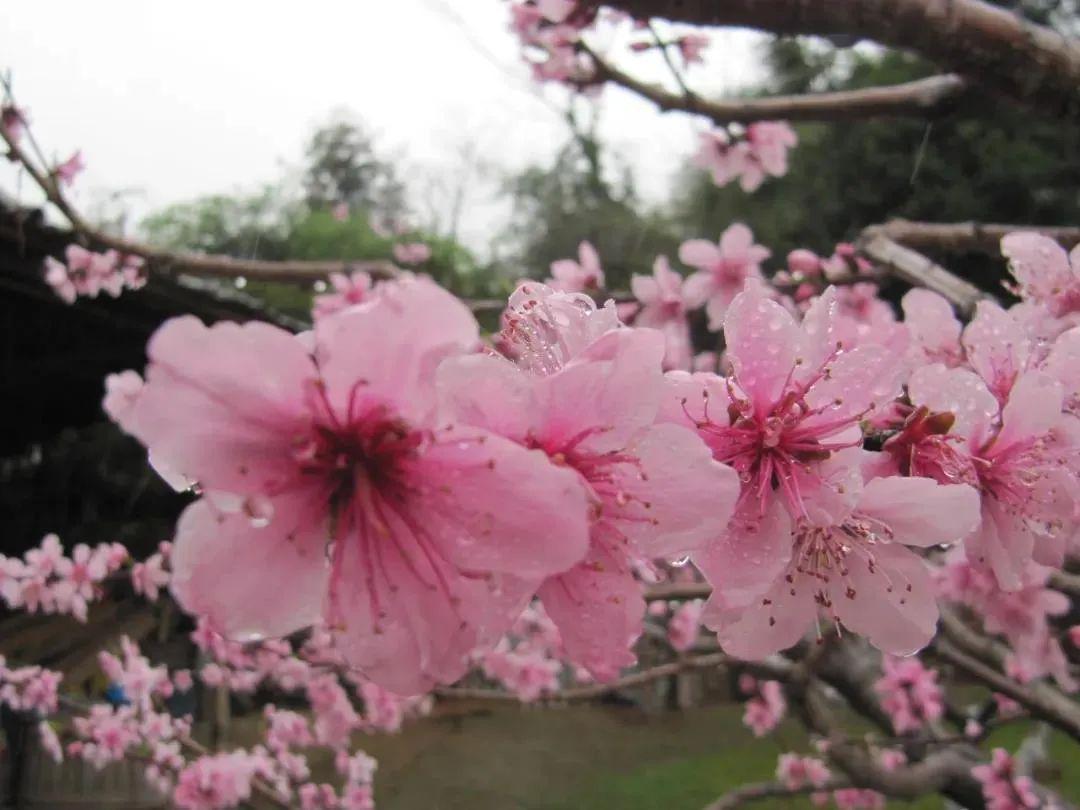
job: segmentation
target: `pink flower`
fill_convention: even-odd
[[[172,676],[175,689],[179,692],[187,692],[191,690],[195,684],[190,670],[184,669],[175,671]]]
[[[632,293],[642,305],[634,320],[634,326],[658,329],[665,337],[665,351],[663,366],[665,370],[681,369],[688,370],[692,363],[692,345],[689,324],[686,317],[687,306],[684,300],[683,279],[679,274],[672,270],[665,256],[658,256],[654,263],[653,277],[634,275],[631,280]]]
[[[929,413],[952,415],[938,420],[953,442],[930,435],[915,422],[885,445],[902,462],[909,462],[911,475],[929,475],[940,480],[963,480],[976,486],[981,494],[982,516],[980,528],[965,540],[969,558],[992,569],[1001,587],[1010,591],[1021,587],[1023,571],[1030,560],[1054,567],[1061,566],[1066,540],[1076,528],[1077,476],[1063,461],[1064,450],[1053,434],[1068,417],[1062,415],[1064,396],[1061,384],[1042,372],[1026,371],[1008,385],[1009,391],[1003,408],[982,379],[968,370],[937,365],[919,368],[907,384],[912,402],[925,407]]]
[[[106,392],[102,404],[104,410],[111,420],[122,426],[126,424],[128,417],[132,412],[144,385],[142,377],[135,370],[128,370],[121,372],[107,375],[105,382]]]
[[[789,271],[793,274],[798,274],[803,277],[812,278],[820,275],[822,271],[821,258],[811,251],[804,249],[797,249],[790,252],[787,257],[787,263]]]
[[[890,717],[897,733],[902,734],[918,730],[928,723],[938,720],[944,713],[944,696],[937,680],[937,671],[925,668],[917,658],[900,659],[885,655],[883,659],[883,676],[873,686],[881,697],[881,706]]]
[[[1016,775],[1014,759],[1003,749],[994,748],[991,763],[975,766],[972,770],[972,775],[981,783],[988,810],[1025,810],[1038,807],[1042,804],[1034,791],[1032,781],[1027,777]]]
[[[307,685],[306,694],[315,716],[314,727],[314,737],[319,744],[335,748],[343,748],[348,745],[351,732],[360,725],[361,719],[355,710],[347,694],[334,675],[327,673],[312,679]]]
[[[67,267],[61,262],[50,256],[44,260],[44,278],[49,287],[66,303],[73,304],[77,299],[79,291],[69,276]]]
[[[828,766],[821,760],[815,757],[803,756],[792,753],[786,753],[779,756],[776,774],[778,779],[790,790],[799,790],[809,786],[822,787],[827,784],[831,776]]]
[[[145,597],[148,601],[156,602],[160,589],[169,584],[170,576],[164,568],[164,560],[161,554],[154,554],[144,561],[134,565],[131,572],[132,585],[136,593]]]
[[[81,151],[77,149],[67,160],[56,166],[53,172],[56,178],[62,183],[66,185],[72,185],[76,177],[85,169],[85,165]]]
[[[909,341],[907,330],[898,324],[892,307],[878,296],[878,286],[872,283],[859,283],[835,288],[839,314],[838,336],[848,348],[866,344],[878,344],[902,353],[906,351]]]
[[[4,104],[0,109],[0,130],[13,142],[17,144],[21,139],[25,131],[28,119],[25,109],[19,108],[12,104]]]
[[[754,192],[764,180],[764,175],[753,157],[749,143],[743,140],[733,142],[727,132],[721,129],[702,133],[698,150],[693,157],[694,165],[711,173],[714,184],[722,188],[738,178],[743,191]]]
[[[337,273],[333,273],[328,277],[335,292],[314,296],[313,318],[316,319],[328,316],[354,305],[370,300],[374,293],[372,280],[369,274],[365,272],[359,271],[348,275]]]
[[[1050,619],[1068,614],[1070,601],[1064,594],[1045,586],[1052,569],[1029,563],[1022,577],[1023,586],[1013,591],[1002,591],[993,573],[967,560],[960,548],[948,555],[945,564],[938,573],[938,590],[943,597],[967,606],[982,618],[985,630],[989,633],[1005,635],[1011,648],[1008,666],[1023,681],[1051,674],[1065,690],[1073,691],[1077,686]]]
[[[1021,294],[1026,298],[1043,304],[1054,317],[1061,318],[1080,311],[1080,244],[1067,255],[1064,249],[1053,240],[1038,233],[1021,231],[1008,234],[1001,240],[1001,251],[1009,261],[1010,270],[1018,282]]]
[[[250,797],[257,764],[252,757],[242,752],[204,755],[180,771],[172,798],[177,807],[183,810],[217,810],[237,806]]]
[[[702,54],[708,47],[712,39],[706,35],[693,33],[684,35],[677,40],[677,45],[685,64],[688,66],[695,63],[700,63],[704,60]]]
[[[428,261],[431,257],[431,249],[427,244],[416,242],[418,243],[400,243],[393,246],[393,253],[395,260],[402,264],[411,265],[421,264]]]
[[[779,177],[785,175],[788,169],[787,158],[787,151],[798,144],[797,133],[784,121],[763,121],[750,124],[746,130],[746,139],[750,146],[752,155],[759,165],[763,174]]]
[[[701,600],[692,600],[684,603],[674,610],[667,626],[667,638],[673,649],[680,652],[688,651],[698,641],[701,617],[705,603]]]
[[[703,133],[699,150],[694,159],[696,165],[711,172],[716,185],[723,186],[738,178],[742,189],[746,192],[753,192],[759,187],[767,176],[783,176],[788,170],[787,151],[797,144],[797,134],[784,122],[758,122],[748,126],[742,139],[734,141],[728,133],[722,130]]]
[[[514,294],[503,341],[517,360],[517,366],[496,357],[477,355],[446,362],[439,372],[449,414],[545,452],[557,465],[574,472],[589,497],[592,520],[589,550],[582,563],[548,578],[537,591],[547,612],[559,628],[569,659],[588,668],[596,678],[608,679],[634,660],[629,648],[640,633],[645,607],[632,567],[636,558],[673,557],[700,549],[724,532],[737,487],[733,471],[715,462],[694,432],[675,425],[654,425],[661,396],[663,340],[654,330],[621,328],[586,296],[557,293],[542,285],[526,283]]]
[[[916,287],[904,295],[901,304],[904,314],[904,322],[911,338],[910,353],[913,362],[920,365],[935,363],[941,363],[949,367],[955,367],[963,362],[964,354],[960,341],[962,327],[948,301],[935,292]]]
[[[209,329],[193,318],[174,319],[150,341],[147,385],[139,401],[138,434],[156,457],[213,493],[231,493],[233,497],[204,499],[187,508],[179,523],[173,558],[173,593],[190,612],[205,614],[228,635],[283,635],[323,617],[347,659],[381,685],[407,695],[461,675],[469,649],[498,639],[524,598],[512,579],[539,579],[573,565],[585,552],[587,537],[585,496],[573,472],[553,466],[547,458],[481,429],[457,427],[437,415],[433,377],[440,359],[477,346],[478,326],[464,305],[426,279],[387,283],[374,301],[317,322],[311,356],[308,342],[266,324],[219,324]]]
[[[800,327],[788,312],[755,286],[735,298],[725,324],[727,352],[735,373],[730,378],[670,372],[665,417],[695,427],[718,460],[734,467],[743,481],[739,509],[725,539],[694,559],[715,588],[711,607],[725,610],[757,602],[794,560],[823,542],[822,550],[832,549],[846,522],[862,519],[855,515],[855,497],[861,490],[857,463],[825,464],[838,451],[861,445],[860,422],[892,401],[899,389],[900,360],[880,346],[862,346],[847,351],[835,339],[836,308],[833,290],[827,291],[808,311]],[[813,612],[800,607],[798,619],[786,626],[793,644],[806,625],[796,629],[793,622],[806,621]],[[813,599],[820,589],[808,586],[797,599]],[[854,478],[853,487],[842,495],[836,491],[846,478]],[[906,553],[885,552],[885,556],[902,564]],[[772,633],[751,633],[759,644],[772,637]],[[862,598],[876,598],[877,585]],[[851,552],[867,560],[861,547]]]
[[[926,478],[879,477],[862,484],[859,468],[864,451],[853,448],[820,468],[826,483],[815,493],[808,488],[803,492],[806,516],[792,523],[782,510],[773,509],[760,524],[759,534],[771,531],[773,524],[783,527],[789,538],[780,558],[787,562],[764,595],[744,607],[726,607],[746,600],[742,590],[735,590],[735,600],[724,590],[725,580],[739,580],[707,558],[697,562],[719,591],[710,602],[705,623],[717,628],[719,642],[729,653],[746,658],[760,658],[796,643],[821,613],[827,625],[861,634],[879,649],[904,656],[924,646],[933,637],[938,615],[931,578],[922,560],[905,546],[929,547],[962,539],[979,523],[978,493],[966,485],[945,486]]]
[[[776,681],[758,681],[752,677],[744,674],[740,678],[739,684],[742,691],[751,696],[745,707],[743,722],[758,738],[777,728],[786,713],[787,706],[781,684]]]
[[[605,279],[598,254],[593,246],[588,241],[582,241],[578,249],[578,260],[562,259],[551,263],[552,277],[544,282],[554,289],[563,292],[571,293],[602,289],[605,285]]]
[[[61,763],[63,760],[63,752],[61,744],[52,726],[49,722],[42,720],[38,725],[38,729],[39,741],[43,749],[55,763]]]
[[[344,222],[348,220],[350,215],[350,208],[348,202],[338,202],[332,207],[331,212],[332,217],[335,221]]]
[[[745,289],[749,280],[761,278],[761,263],[771,255],[769,249],[753,243],[753,235],[749,228],[738,222],[726,228],[717,245],[701,239],[684,242],[679,249],[679,260],[698,270],[683,283],[683,299],[689,309],[705,305],[709,320],[709,329],[716,331],[723,327],[725,316],[735,297]]]

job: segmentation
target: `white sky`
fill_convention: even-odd
[[[348,108],[375,133],[382,151],[402,158],[413,195],[419,200],[433,177],[459,172],[461,147],[470,142],[490,165],[511,171],[549,158],[567,137],[559,112],[566,98],[561,88],[537,89],[519,58],[516,41],[507,28],[508,11],[504,0],[309,0],[303,3],[263,0],[186,0],[182,3],[139,0],[36,0],[5,3],[0,19],[0,69],[11,69],[17,100],[29,110],[34,132],[48,154],[62,159],[79,147],[89,167],[77,184],[75,198],[84,208],[116,188],[141,192],[127,203],[138,213],[203,194],[250,189],[281,176],[283,165],[298,163],[306,137],[335,109]],[[680,114],[661,115],[649,104],[619,89],[607,88],[601,101],[600,135],[630,162],[644,197],[660,200],[675,169],[691,150],[702,122]],[[758,77],[755,34],[725,31],[715,36],[706,67],[691,68],[688,81],[699,92],[718,95],[732,92]],[[507,211],[490,184],[474,186],[462,223],[462,238],[482,256]],[[656,53],[621,62],[642,78],[667,80],[666,70]],[[28,203],[37,199],[7,164],[0,169],[0,188]]]

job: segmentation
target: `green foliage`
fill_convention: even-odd
[[[308,207],[313,210],[329,208],[338,203],[347,203],[351,209],[363,211],[370,217],[377,216],[388,222],[395,222],[406,214],[405,188],[396,175],[394,166],[377,155],[373,140],[360,124],[339,113],[312,135],[305,152],[306,161],[303,182]]]
[[[147,217],[141,224],[147,240],[170,249],[270,260],[297,259],[392,260],[394,242],[424,242],[432,249],[432,258],[418,269],[464,297],[482,297],[508,293],[509,281],[496,278],[490,268],[480,265],[472,254],[455,240],[419,231],[410,231],[392,239],[377,233],[372,223],[396,223],[406,218],[404,187],[397,181],[393,165],[376,156],[372,142],[358,124],[339,118],[314,133],[307,149],[302,194],[284,182],[267,186],[253,194],[212,195],[168,207]],[[251,281],[245,289],[272,308],[302,318],[309,316],[313,287]],[[349,215],[341,220],[332,215],[332,207],[343,200],[349,204]]]
[[[534,166],[507,180],[506,189],[513,201],[514,215],[507,237],[513,247],[509,273],[515,277],[541,278],[548,275],[551,261],[576,257],[579,243],[586,239],[596,247],[601,257],[609,289],[626,289],[632,274],[649,273],[656,254],[673,251],[675,243],[663,218],[644,210],[636,194],[629,171],[615,169],[616,180],[611,180],[604,159],[609,156],[594,133],[580,130],[570,117],[572,136],[549,167]]]
[[[280,186],[268,186],[253,194],[240,196],[212,195],[187,202],[172,205],[145,218],[140,225],[149,240],[163,247],[262,259],[286,258],[289,232],[302,210]]]

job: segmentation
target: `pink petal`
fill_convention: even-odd
[[[1072,282],[1068,258],[1063,248],[1054,240],[1034,232],[1012,232],[1001,240],[1001,252],[1009,261],[1011,271],[1021,285],[1031,290],[1041,298],[1051,298],[1056,291],[1069,286]]]
[[[777,401],[794,366],[799,342],[799,331],[790,314],[775,302],[767,298],[759,288],[753,286],[739,294],[728,310],[724,330],[729,357],[734,367],[738,385],[752,401],[757,412],[763,415]]]
[[[949,369],[939,363],[917,369],[908,381],[909,395],[914,405],[924,405],[934,412],[950,412],[956,417],[952,432],[968,439],[971,444],[980,444],[987,435],[998,412],[998,403],[979,376],[966,369]]]
[[[828,587],[835,613],[846,628],[865,637],[882,651],[898,655],[909,655],[928,644],[935,631],[938,615],[934,585],[924,562],[916,555],[902,546],[890,543],[873,546],[873,567],[858,558],[849,559],[849,575],[846,579],[834,578]]]
[[[405,418],[420,421],[426,419],[434,403],[434,374],[439,362],[447,356],[471,349],[478,341],[478,327],[468,308],[451,294],[425,278],[418,277],[381,285],[381,295],[371,301],[318,320],[315,327],[320,367],[332,402],[342,418],[346,415],[349,401],[358,392],[358,408],[374,402],[390,402]]]
[[[627,452],[638,457],[640,467],[620,466],[616,485],[632,499],[620,512],[637,520],[619,521],[619,527],[644,556],[671,558],[700,549],[708,543],[717,541],[726,529],[739,493],[738,476],[732,468],[714,461],[708,448],[693,431],[674,425],[653,425],[628,444]]]
[[[657,417],[658,422],[670,423],[696,428],[699,421],[706,421],[706,406],[710,418],[719,424],[727,425],[730,399],[724,378],[709,372],[690,373],[677,370],[665,373],[661,397],[661,402]]]
[[[610,331],[594,343],[574,361],[557,373],[544,378],[538,385],[538,399],[543,421],[542,433],[535,437],[546,444],[568,441],[586,430],[595,431],[581,446],[597,451],[621,447],[634,434],[654,421],[661,397],[662,361],[666,348],[663,335],[653,329],[634,329]]]
[[[575,471],[552,464],[543,451],[526,449],[494,434],[457,428],[435,443],[413,467],[414,483],[420,495],[400,507],[416,525],[423,528],[444,558],[465,570],[502,572],[536,580],[566,570],[584,557],[588,544],[588,510],[585,492]]]
[[[716,244],[704,239],[693,239],[682,243],[679,248],[678,255],[679,259],[683,264],[703,270],[707,270],[720,261],[722,257],[720,250]]]
[[[858,503],[859,513],[878,519],[892,532],[891,541],[905,545],[925,547],[956,542],[970,534],[979,524],[981,518],[979,493],[972,487],[965,485],[942,485],[929,478],[898,477],[876,478],[866,484]]]
[[[757,504],[750,504],[733,518],[727,532],[703,550],[692,555],[694,562],[713,587],[714,591],[709,603],[713,610],[741,609],[752,605],[773,586],[787,566],[792,552],[792,525],[790,517],[779,498],[772,498],[765,513],[759,516]]]
[[[449,358],[440,365],[436,377],[441,412],[452,422],[468,424],[520,442],[525,440],[540,424],[540,411],[535,392],[536,380],[517,366],[499,357],[475,354]]]
[[[708,601],[703,618],[706,625],[717,631],[717,638],[723,650],[733,656],[747,660],[758,660],[799,643],[816,616],[816,608],[810,590],[805,588],[794,590],[781,579],[761,598],[742,610],[722,610],[722,603],[714,605],[715,595]]]
[[[714,293],[716,289],[716,284],[713,276],[708,270],[690,274],[683,283],[683,297],[686,307],[690,309],[696,309],[706,304]]]
[[[862,414],[867,415],[888,405],[900,394],[903,371],[902,356],[879,346],[865,345],[842,353],[828,365],[829,373],[826,378],[814,385],[805,398],[812,409],[823,408],[823,413],[808,417],[804,422],[807,426],[824,424]]]
[[[594,543],[586,559],[565,573],[548,580],[540,587],[538,594],[549,616],[559,628],[567,656],[574,662],[585,667],[599,680],[614,680],[621,668],[632,665],[635,661],[632,646],[641,633],[645,607],[640,586],[625,563],[606,551],[603,543]],[[594,531],[606,532],[601,523]]]
[[[329,572],[325,556],[326,528],[317,493],[300,490],[274,498],[274,515],[269,525],[257,527],[247,515],[219,513],[203,499],[189,506],[180,517],[172,553],[172,592],[186,612],[209,618],[215,629],[229,637],[242,640],[253,635],[277,637],[307,626],[319,620]]]
[[[465,577],[435,554],[422,554],[420,539],[391,512],[386,515],[385,535],[375,536],[376,528],[364,523],[340,539],[340,552],[335,553],[335,569],[326,609],[336,646],[350,664],[380,686],[403,696],[428,691],[434,684],[453,682],[467,670],[469,651],[492,643],[507,629],[526,604],[532,590],[513,579],[489,577]]]
[[[935,352],[957,351],[962,328],[950,303],[937,293],[921,288],[915,288],[906,293],[901,301],[905,322],[917,344],[928,351]]]
[[[1032,440],[1045,434],[1061,420],[1064,393],[1061,384],[1046,374],[1039,372],[1030,372],[1021,376],[1016,382],[1002,413],[1002,429],[996,438],[994,451],[999,452],[1017,442]]]
[[[1011,514],[994,499],[986,497],[983,504],[983,514],[979,529],[965,540],[965,549],[969,560],[991,569],[1002,590],[1011,591],[1020,589],[1024,583],[1024,573],[1035,546],[1035,538],[1023,516]]]
[[[632,293],[636,299],[644,304],[649,304],[655,302],[659,299],[660,294],[659,286],[654,277],[635,274],[631,280],[631,289]]]
[[[993,302],[983,301],[978,304],[975,316],[964,331],[962,341],[972,368],[986,381],[992,392],[1004,399],[1016,376],[1027,366],[1032,347],[1029,335],[1009,313]]]
[[[155,333],[148,347],[150,362],[146,383],[128,423],[137,437],[148,447],[156,464],[197,481],[205,488],[252,494],[291,477],[295,468],[289,441],[311,421],[304,400],[305,385],[316,377],[315,369],[301,342],[288,332],[263,323],[220,323],[209,329],[192,316],[170,320]]]
[[[1065,391],[1071,393],[1071,401],[1080,407],[1080,327],[1076,327],[1064,333],[1056,340],[1044,365],[1044,371],[1063,385]]]

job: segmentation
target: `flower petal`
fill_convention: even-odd
[[[850,560],[848,578],[835,577],[828,585],[833,611],[846,628],[865,637],[880,650],[896,655],[909,655],[924,647],[933,637],[939,616],[933,583],[925,563],[916,555],[901,545],[891,543],[873,546],[873,565],[863,560]]]
[[[891,541],[911,546],[928,547],[960,541],[977,528],[981,518],[979,493],[973,487],[966,485],[942,485],[929,478],[893,476],[875,479],[866,484],[857,506],[858,512],[881,521],[892,532]]]
[[[182,608],[195,615],[208,617],[216,630],[239,641],[251,636],[282,636],[318,621],[328,581],[329,569],[325,558],[326,528],[317,493],[301,490],[274,498],[274,516],[268,525],[258,527],[247,515],[221,513],[203,499],[186,508],[179,521],[171,559],[173,571],[171,590]]]

